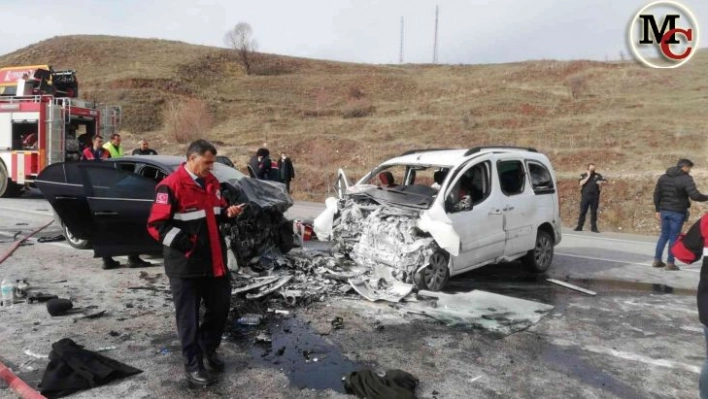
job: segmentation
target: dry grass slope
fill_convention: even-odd
[[[691,157],[697,164],[697,183],[708,192],[708,182],[699,171],[707,169],[704,111],[708,105],[708,54],[701,52],[686,66],[673,70],[651,70],[630,62],[621,63],[540,61],[492,65],[450,66],[416,65],[364,65],[259,54],[255,74],[247,77],[227,50],[163,40],[97,36],[66,36],[52,38],[0,57],[0,66],[47,63],[57,68],[77,69],[83,97],[123,105],[126,137],[148,137],[161,152],[182,152],[166,122],[173,105],[190,101],[207,105],[213,124],[206,137],[220,144],[222,150],[244,166],[249,154],[265,142],[273,151],[289,151],[299,172],[294,188],[299,199],[320,199],[327,194],[338,167],[345,167],[352,176],[359,176],[381,160],[415,147],[470,147],[482,144],[512,144],[536,147],[550,156],[562,180],[563,220],[570,226],[576,217],[577,193],[576,178],[587,162],[594,161],[611,181],[604,194],[601,228],[609,230],[656,232],[651,197],[654,179],[680,157]],[[693,211],[695,217],[704,210],[699,206]]]

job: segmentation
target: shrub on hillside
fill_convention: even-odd
[[[588,89],[587,78],[584,76],[573,76],[568,79],[567,83],[570,90],[571,98],[576,99],[585,94]]]
[[[181,144],[187,143],[197,139],[206,138],[213,125],[213,117],[207,105],[202,101],[195,99],[189,99],[184,101],[173,101],[168,104],[164,116],[164,124],[168,137]]]
[[[342,107],[341,112],[343,118],[357,118],[369,116],[375,112],[375,108],[372,104],[371,101],[365,98],[359,98],[361,99],[350,100]]]

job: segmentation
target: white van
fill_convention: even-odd
[[[490,264],[520,260],[533,271],[543,273],[551,266],[555,247],[561,240],[561,222],[556,177],[548,158],[534,149],[498,146],[467,149],[447,149],[410,151],[379,165],[355,184],[351,186],[341,170],[336,186],[340,201],[329,201],[329,207],[336,203],[338,217],[324,233],[329,235],[359,264],[371,266],[383,264],[393,268],[395,278],[415,284],[420,288],[436,291],[442,289],[450,277]]]

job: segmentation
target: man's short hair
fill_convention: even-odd
[[[116,139],[114,138],[120,137],[120,134],[115,133],[111,135],[111,140]]]
[[[94,141],[98,139],[102,139],[101,140],[104,138],[100,135],[95,135],[92,137],[92,141]]]
[[[208,152],[212,153],[213,155],[217,155],[217,151],[214,145],[207,141],[202,139],[198,139],[200,140],[193,141],[188,147],[186,154],[187,159],[189,159],[191,155],[196,154],[202,156]]]
[[[588,169],[590,166],[597,166],[593,163],[588,163],[587,165]]]
[[[141,139],[138,141],[138,145],[139,143],[140,145],[147,142],[145,139]]]
[[[694,164],[691,160],[687,159],[683,158],[685,159],[680,159],[677,163],[677,167],[681,168],[686,167],[693,167],[694,165]]]
[[[270,154],[269,150],[266,148],[259,148],[256,153],[257,156],[263,156],[261,157],[269,156]]]

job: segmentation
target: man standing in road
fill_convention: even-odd
[[[658,268],[665,267],[666,270],[680,270],[675,264],[675,258],[670,249],[674,244],[682,229],[683,225],[689,218],[690,199],[700,202],[708,202],[708,196],[699,192],[690,173],[694,163],[687,159],[680,159],[676,166],[668,168],[665,174],[660,177],[656,184],[653,197],[657,219],[660,223],[661,229],[661,234],[657,243],[654,260],[652,266]],[[668,241],[669,249],[666,263],[662,262],[663,253]]]
[[[121,136],[118,134],[113,134],[110,141],[102,146],[109,151],[111,158],[123,157],[124,153],[121,144]]]
[[[157,185],[155,199],[148,222],[148,232],[163,245],[165,271],[169,280],[175,306],[177,328],[181,344],[187,380],[191,385],[200,386],[210,385],[216,380],[204,367],[204,358],[211,371],[222,371],[225,365],[215,351],[219,347],[230,307],[231,289],[225,242],[217,226],[224,216],[232,218],[240,214],[244,205],[228,207],[221,193],[219,182],[211,172],[217,152],[212,144],[204,140],[198,140],[191,143],[187,151],[187,161],[174,172]],[[204,321],[199,325],[199,308],[203,301],[205,308]]]
[[[281,159],[278,160],[278,166],[280,174],[280,179],[286,186],[288,193],[292,193],[290,187],[290,183],[295,177],[295,173],[293,165],[291,159],[283,152],[281,155]]]
[[[149,147],[148,141],[142,138],[139,142],[139,148],[135,149],[132,151],[132,155],[158,155],[156,151],[150,148]]]
[[[601,186],[607,182],[601,174],[597,173],[595,164],[591,163],[587,167],[587,172],[581,174],[579,183],[581,192],[581,197],[580,212],[578,222],[575,231],[582,231],[585,221],[588,209],[590,210],[591,216],[591,232],[599,233],[597,226],[597,215],[601,190]]]

